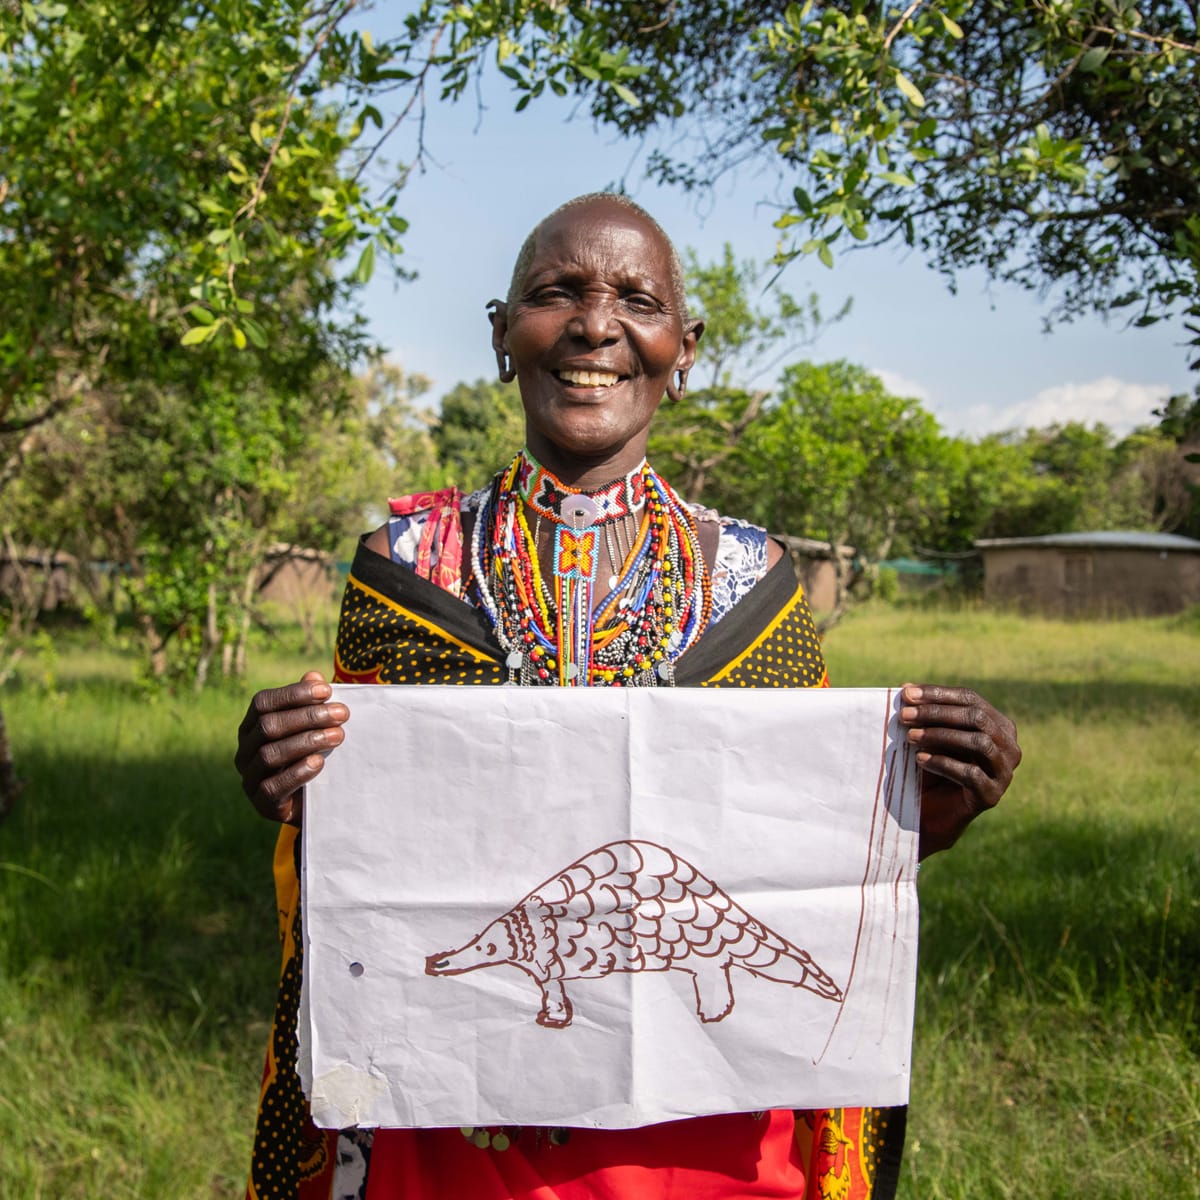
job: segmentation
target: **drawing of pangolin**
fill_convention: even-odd
[[[572,979],[600,979],[614,972],[682,970],[693,978],[698,1016],[702,1022],[720,1022],[735,1006],[730,969],[736,966],[762,978],[803,988],[834,1002],[844,998],[841,989],[810,955],[758,921],[695,867],[666,848],[647,841],[617,841],[593,850],[542,884],[459,949],[427,956],[425,970],[431,976],[456,975],[488,966],[511,965],[528,973],[542,988],[538,1023],[555,1029],[571,1025],[573,1007],[562,985]]]

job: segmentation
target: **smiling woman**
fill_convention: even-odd
[[[644,459],[650,424],[664,396],[681,401],[704,324],[686,313],[678,256],[657,222],[622,196],[589,195],[568,203],[537,225],[520,252],[506,301],[491,302],[492,343],[502,379],[518,379],[526,420],[526,447],[484,490],[465,496],[454,490],[393,500],[390,522],[362,540],[344,595],[334,678],[357,683],[564,686],[823,687],[828,681],[808,606],[779,544],[760,529],[684,502]],[[490,1129],[448,1130],[321,1131],[313,1127],[295,1070],[297,1010],[302,961],[296,830],[283,829],[275,861],[284,963],[262,1094],[248,1196],[377,1200],[469,1197],[473,1200],[663,1200],[667,1197],[880,1200],[894,1193],[903,1138],[904,1110],[843,1109],[708,1116],[630,1130]],[[975,816],[999,801],[1020,758],[1013,725],[967,689],[909,686],[900,716],[923,769],[921,850],[924,855],[951,845]],[[256,694],[242,724],[236,761],[248,796],[263,815],[296,826],[302,817],[303,787],[321,771],[325,753],[341,744],[350,713],[316,671],[296,683]]]
[[[540,462],[573,486],[586,489],[628,473],[644,458],[649,425],[665,393],[677,402],[682,396],[704,323],[685,314],[677,255],[657,225],[630,204],[607,197],[591,197],[564,207],[540,224],[520,256],[507,302],[493,302],[493,341],[502,380],[517,378],[527,419],[527,447]]]

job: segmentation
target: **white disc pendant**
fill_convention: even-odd
[[[561,515],[574,530],[578,531],[594,524],[599,514],[599,508],[595,501],[587,495],[572,495],[562,501],[560,509]]]

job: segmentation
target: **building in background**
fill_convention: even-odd
[[[1160,615],[1177,612],[1200,603],[1200,541],[1172,534],[1108,531],[1088,533],[1071,533],[1024,538],[986,539],[975,543],[983,558],[985,601],[1053,615],[1088,616]]]

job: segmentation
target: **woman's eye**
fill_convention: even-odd
[[[537,289],[530,298],[534,304],[557,302],[569,298],[570,294],[567,288],[560,286],[550,286]]]
[[[636,311],[649,313],[658,311],[660,306],[654,298],[644,293],[632,293],[627,295],[623,299],[626,306]]]

